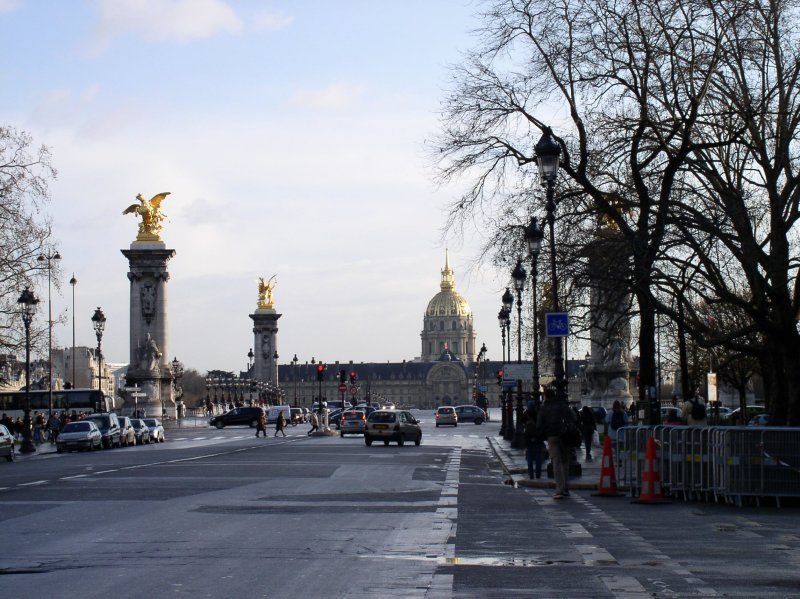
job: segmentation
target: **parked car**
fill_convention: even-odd
[[[436,427],[443,425],[448,425],[457,426],[458,422],[458,417],[454,407],[450,406],[442,406],[436,409],[435,415]]]
[[[382,440],[386,446],[392,441],[397,442],[398,446],[403,446],[407,440],[413,440],[416,446],[421,444],[422,432],[418,422],[409,411],[382,409],[374,411],[367,419],[364,435],[365,444],[370,447],[373,441]]]
[[[141,445],[142,444],[149,444],[151,439],[150,438],[150,431],[148,427],[142,419],[133,418],[131,421],[136,437],[136,442]]]
[[[118,417],[120,427],[121,445],[123,446],[136,445],[136,434],[129,417]]]
[[[95,421],[89,418],[68,423],[61,429],[56,442],[57,452],[61,453],[65,451],[86,449],[85,450],[90,451],[102,448],[102,434]]]
[[[768,425],[769,421],[769,416],[766,412],[758,415],[754,417],[748,422],[748,426],[754,426],[763,427]]]
[[[3,425],[0,425],[0,457],[5,457],[8,462],[14,461],[15,457],[15,452],[14,439],[7,427]]]
[[[736,425],[742,425],[743,423],[740,416],[741,412],[741,408],[737,408],[730,412],[730,414],[721,421],[725,424]],[[750,405],[746,407],[746,415],[744,424],[748,422],[760,414],[766,413],[763,406],[758,406]]]
[[[151,440],[154,442],[165,442],[165,437],[164,428],[158,419],[154,418],[144,418],[143,420],[146,426],[149,428]]]
[[[101,434],[102,444],[104,448],[121,447],[121,431],[118,418],[116,413],[110,412],[108,413],[97,413],[86,416],[83,420],[92,420],[99,430]]]
[[[219,430],[227,426],[245,425],[255,429],[260,415],[265,413],[263,408],[259,407],[239,407],[228,411],[223,414],[212,417],[209,421],[209,425],[214,426]]]
[[[340,422],[340,436],[343,437],[347,434],[363,434],[366,428],[366,414],[361,410],[348,410],[343,413]]]
[[[480,408],[473,405],[461,405],[455,407],[455,410],[458,422],[472,422],[477,425],[479,425],[486,421],[486,413]]]

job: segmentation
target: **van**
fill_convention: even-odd
[[[284,413],[284,418],[287,425],[292,422],[291,417],[291,410],[290,406],[286,405],[281,405],[279,406],[273,406],[269,408],[266,419],[268,424],[272,424],[277,422],[279,413]]]
[[[101,439],[103,448],[121,447],[121,428],[119,423],[118,416],[113,412],[108,413],[97,413],[88,415],[85,419],[89,419],[93,421],[101,433]]]

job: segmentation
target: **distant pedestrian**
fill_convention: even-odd
[[[535,400],[530,400],[523,414],[524,418],[524,432],[526,444],[526,459],[529,479],[537,479],[541,478],[542,464],[544,449],[544,440],[537,433],[537,421],[539,409],[539,402]]]
[[[570,449],[561,436],[565,423],[574,422],[575,418],[574,413],[566,400],[558,398],[553,387],[549,386],[545,388],[545,400],[539,411],[536,430],[539,438],[546,438],[552,464],[556,486],[556,492],[553,499],[561,499],[569,496],[568,484]]]
[[[592,461],[592,457],[591,450],[594,437],[597,428],[594,413],[589,406],[583,406],[580,412],[579,422],[579,426],[581,430],[581,434],[585,450],[585,461]]]
[[[45,426],[44,416],[42,412],[36,411],[33,421],[33,439],[35,444],[39,444],[43,443],[43,434]]]
[[[702,396],[699,394],[699,390],[696,390],[694,396],[689,398],[682,406],[682,419],[690,426],[703,427],[707,426],[707,408]]]
[[[319,421],[317,413],[312,411],[310,415],[310,420],[311,428],[307,434],[310,435],[319,430]]]
[[[622,428],[628,425],[628,416],[621,403],[619,400],[615,400],[612,406],[612,410],[607,414],[606,421],[608,428],[608,433],[612,440],[618,440],[618,431]]]
[[[277,436],[279,432],[286,438],[285,430],[286,424],[286,420],[283,411],[280,411],[277,418],[276,423],[276,427],[275,436]]]
[[[263,410],[261,410],[258,418],[257,423],[256,437],[259,437],[259,432],[263,433],[263,436],[266,437],[266,418]]]
[[[51,444],[55,444],[60,430],[60,422],[55,414],[51,414],[48,420],[47,425],[49,439]]]

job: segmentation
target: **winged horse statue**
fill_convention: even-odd
[[[160,204],[171,192],[163,192],[154,196],[147,202],[141,194],[137,194],[136,198],[140,204],[132,204],[123,211],[123,215],[132,213],[141,217],[136,241],[160,241],[160,232],[162,228],[161,221],[167,216],[160,209]]]

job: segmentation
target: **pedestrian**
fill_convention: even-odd
[[[45,422],[43,413],[36,411],[33,421],[33,437],[34,443],[38,445],[43,443],[43,435]]]
[[[619,400],[615,400],[612,406],[612,411],[607,414],[606,421],[608,428],[608,433],[612,440],[618,440],[618,431],[622,428],[628,425],[628,416],[621,403]]]
[[[15,421],[14,426],[14,432],[18,441],[23,437],[24,428],[24,424],[22,419],[18,416]]]
[[[526,459],[528,470],[529,479],[541,479],[542,463],[544,448],[544,442],[542,438],[538,436],[536,428],[539,409],[539,404],[538,400],[532,400],[528,402],[526,409],[523,414],[524,418],[524,432],[526,444]]]
[[[566,400],[558,398],[553,387],[547,386],[544,393],[545,399],[539,411],[536,430],[539,437],[547,439],[547,445],[553,468],[556,487],[556,491],[553,498],[558,499],[569,497],[568,482],[570,449],[565,441],[561,437],[565,424],[574,423],[575,419],[574,413]]]
[[[263,408],[259,414],[257,424],[256,437],[259,438],[259,432],[262,432],[264,437],[266,438],[266,417],[264,413]]]
[[[707,426],[707,409],[703,398],[699,393],[699,388],[694,392],[694,396],[689,398],[682,406],[682,419],[690,426],[699,427],[703,427]]]
[[[277,418],[276,423],[276,427],[275,436],[277,436],[279,432],[286,438],[286,435],[284,430],[286,425],[286,420],[283,411],[280,411]]]
[[[585,450],[585,461],[592,461],[592,456],[591,451],[592,445],[596,431],[596,422],[594,413],[589,406],[583,406],[580,412],[579,425]]]
[[[49,439],[51,444],[55,444],[60,430],[60,422],[55,414],[51,414],[48,420],[47,426]]]
[[[317,413],[312,411],[310,415],[310,420],[311,428],[307,434],[310,435],[319,430],[319,421]]]

